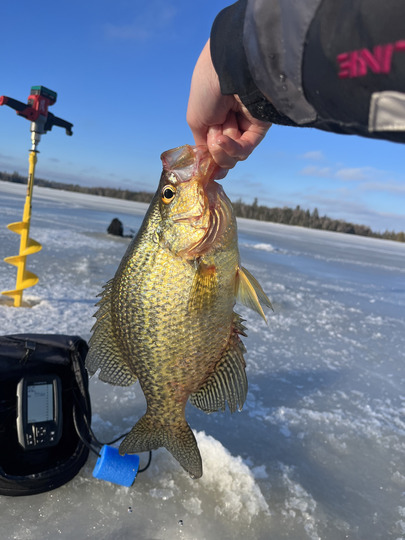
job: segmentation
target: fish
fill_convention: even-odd
[[[165,447],[192,478],[200,478],[203,473],[202,460],[194,434],[185,417],[185,408],[188,401],[206,413],[225,411],[227,403],[230,412],[241,410],[246,398],[248,386],[244,356],[246,349],[240,336],[246,336],[245,322],[234,310],[236,299],[255,310],[266,320],[262,305],[271,307],[271,303],[259,283],[240,263],[236,221],[231,204],[222,187],[215,179],[218,169],[206,147],[185,145],[164,152],[161,156],[163,168],[158,188],[137,234],[128,247],[113,278],[106,283],[98,303],[86,363],[90,375],[98,374],[99,379],[113,385],[130,386],[138,380],[146,400],[146,411],[119,446],[119,454],[134,454]]]

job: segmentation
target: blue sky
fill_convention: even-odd
[[[2,66],[0,93],[26,102],[31,85],[44,85],[58,93],[58,100],[50,111],[74,124],[73,137],[67,137],[63,129],[55,128],[42,137],[36,173],[37,177],[90,186],[107,186],[155,191],[161,171],[160,153],[168,149],[194,141],[185,119],[190,81],[195,62],[209,34],[212,23],[218,11],[230,3],[222,0],[81,0],[32,2],[18,0],[2,4],[0,41]],[[239,164],[223,181],[224,189],[233,200],[240,197],[248,203],[257,197],[260,203],[270,206],[300,206],[311,210],[317,207],[320,214],[368,225],[377,231],[405,229],[405,145],[325,133],[315,130],[273,126],[264,141],[247,161]],[[0,171],[27,173],[30,142],[29,122],[19,117],[9,107],[0,107]]]

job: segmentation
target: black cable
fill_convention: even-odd
[[[86,425],[86,427],[93,440],[100,446],[100,448],[105,445],[109,445],[113,444],[117,442],[124,437],[130,433],[128,432],[127,432],[119,436],[113,440],[112,441],[103,443],[104,442],[99,441],[94,432],[89,422],[87,417],[83,413],[83,418]]]
[[[103,444],[110,445],[111,445],[117,442],[121,439],[127,436],[130,432],[129,431],[121,435],[113,440],[109,442]]]
[[[79,438],[85,446],[99,457],[101,457],[98,451],[94,449],[89,441],[87,441],[80,431],[77,423],[76,412],[76,407],[74,403],[73,405],[73,421],[75,429]]]
[[[110,445],[115,443],[129,434],[129,432],[124,433],[110,442],[104,443],[98,440],[93,431],[87,417],[81,409],[83,417],[84,422],[86,426],[88,432],[93,442],[95,442],[99,448],[105,445]],[[83,443],[86,447],[100,458],[101,456],[97,450],[93,448],[92,444],[84,437],[80,431],[77,421],[76,412],[76,406],[77,405],[73,404],[73,420],[74,426],[78,436]],[[146,471],[149,467],[151,463],[152,455],[152,451],[150,450],[147,464],[142,469],[138,469],[138,473]],[[79,406],[82,410],[81,404],[74,393],[75,400],[79,403]]]
[[[147,463],[146,466],[141,469],[138,469],[138,473],[141,473],[147,470],[149,467],[151,463],[152,456],[152,452],[150,449],[149,454],[149,458]]]

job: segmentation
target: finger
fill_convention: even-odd
[[[209,129],[208,132],[207,142],[208,148],[216,163],[222,168],[232,169],[238,161],[242,161],[247,159],[253,151],[263,139],[268,129],[269,125],[266,129],[248,131],[242,134],[239,139],[235,140],[222,133],[217,129],[213,130]]]
[[[195,143],[196,146],[207,146],[207,129],[201,128],[203,129],[191,129]]]
[[[230,148],[228,141],[233,141],[229,137],[222,135],[221,131],[217,128],[213,129],[209,128],[208,133],[207,139],[207,143],[208,149],[217,165],[224,169],[230,169],[234,167],[238,160],[237,158],[232,155],[232,153],[235,153],[235,149]]]
[[[213,138],[209,131],[207,141],[209,150],[212,155],[219,166],[229,168],[233,168],[238,161],[242,161],[247,159],[263,138],[265,134],[250,132],[245,132],[239,139],[235,140],[223,134],[217,135]]]
[[[216,180],[220,180],[224,178],[225,178],[229,171],[229,169],[227,169],[219,168],[216,173],[214,179]]]
[[[271,123],[263,126],[252,126],[246,131],[245,131],[237,141],[239,147],[239,151],[242,159],[243,155],[245,160],[260,143],[263,139],[271,126]]]
[[[232,139],[236,140],[240,138],[242,130],[240,130],[236,113],[234,111],[230,111],[228,114],[226,119],[222,126],[222,134],[227,136]]]

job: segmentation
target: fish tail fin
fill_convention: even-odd
[[[195,437],[190,427],[186,421],[168,425],[163,425],[155,418],[147,412],[137,423],[123,441],[119,448],[120,455],[138,453],[156,449],[164,446],[188,473],[193,478],[200,478],[202,475],[202,461]]]
[[[202,468],[202,462],[200,452],[193,432],[187,422],[185,420],[184,423],[178,426],[178,428],[172,432],[168,432],[169,436],[165,447],[188,473],[192,478],[196,479],[201,477],[203,473]]]

